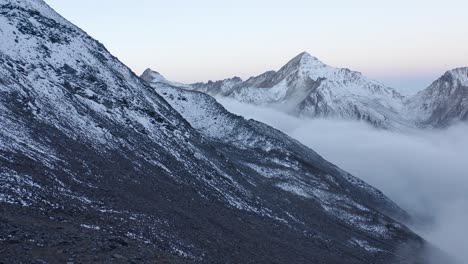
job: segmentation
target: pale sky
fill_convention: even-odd
[[[468,66],[468,0],[425,1],[419,0],[400,0],[386,1],[364,0],[239,0],[233,1],[203,0],[44,0],[64,16],[104,44],[111,52],[138,74],[148,67],[158,71],[170,80],[189,83],[199,81],[222,79],[235,76],[245,78],[271,70],[276,70],[301,51],[306,51],[330,65],[360,71],[369,77],[396,88],[411,90],[423,89],[447,70],[457,67]]]

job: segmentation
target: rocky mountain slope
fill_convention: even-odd
[[[159,82],[191,90],[200,91],[213,96],[222,96],[231,98],[241,102],[272,107],[293,115],[301,117],[320,118],[335,118],[349,120],[361,120],[367,122],[376,127],[387,129],[403,129],[419,127],[445,127],[458,121],[466,121],[468,117],[468,93],[467,68],[459,68],[448,72],[428,88],[414,96],[406,97],[400,94],[395,90],[367,78],[360,73],[345,69],[328,66],[309,54],[304,52],[295,57],[278,71],[270,71],[244,81],[237,77],[219,81],[186,85],[167,81],[163,77]],[[156,83],[156,78],[151,78],[149,68],[145,73],[145,81]]]
[[[408,215],[377,190],[322,159],[319,155],[283,134],[263,124],[231,115],[206,94],[181,90],[160,82],[162,91],[148,85],[114,57],[98,42],[54,12],[41,0],[1,0],[0,9],[0,262],[7,263],[340,263],[425,263],[424,254],[430,245],[396,220],[406,220]]]
[[[253,120],[246,120],[227,111],[210,96],[204,93],[183,89],[162,83],[152,83],[153,87],[203,135],[212,141],[224,156],[234,161],[238,170],[258,189],[258,193],[263,193],[269,196],[282,208],[287,208],[286,215],[306,227],[306,233],[315,232],[320,229],[320,236],[339,235],[336,231],[338,226],[345,226],[349,233],[355,228],[372,236],[374,244],[368,240],[362,240],[353,236],[345,236],[341,238],[347,246],[353,244],[373,254],[386,251],[377,245],[381,242],[388,243],[389,239],[384,239],[385,235],[381,232],[385,225],[381,225],[385,220],[377,216],[370,216],[368,208],[378,208],[380,212],[397,218],[406,217],[404,212],[383,196],[380,192],[354,177],[325,161],[317,154],[279,131]],[[353,200],[358,197],[369,202],[363,207]],[[277,188],[287,192],[291,197],[286,198],[285,193],[277,197],[275,193]],[[325,210],[327,220],[323,219],[317,208]],[[412,263],[418,261],[412,258],[398,261]],[[333,263],[342,263],[337,260],[324,260]],[[307,228],[319,227],[313,231]],[[326,251],[336,247],[331,245]],[[319,251],[324,249],[315,249]]]
[[[407,106],[407,113],[412,114],[417,123],[423,126],[441,127],[445,127],[454,123],[468,120],[468,67],[463,68],[459,68],[448,71],[441,77],[433,83],[426,89],[420,92],[410,99]]]

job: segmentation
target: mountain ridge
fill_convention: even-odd
[[[379,82],[366,78],[362,73],[343,68],[335,68],[325,64],[315,57],[306,52],[302,52],[287,63],[277,71],[268,71],[258,76],[251,77],[244,81],[239,78],[234,82],[229,79],[208,83],[202,83],[182,85],[174,85],[180,87],[204,92],[214,96],[228,97],[241,102],[272,107],[295,116],[310,118],[335,118],[365,121],[378,128],[402,130],[420,127],[443,127],[458,120],[466,120],[465,113],[468,108],[463,102],[455,102],[457,98],[439,97],[440,102],[433,104],[451,104],[447,100],[454,104],[458,104],[457,108],[444,116],[449,120],[441,121],[422,110],[426,102],[430,100],[429,96],[421,92],[413,96],[404,96],[394,89],[386,86]],[[468,80],[462,72],[458,77],[458,84],[468,85]],[[458,70],[463,71],[464,67],[446,72],[448,73]],[[444,110],[438,109],[432,109],[433,112]],[[467,98],[466,94],[461,95]]]

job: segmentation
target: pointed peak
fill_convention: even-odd
[[[304,51],[302,52],[297,56],[303,57],[306,56],[312,57],[308,52]]]
[[[147,82],[167,82],[167,81],[159,72],[155,71],[150,68],[147,68],[140,77],[142,79]]]
[[[285,66],[285,68],[298,67],[302,68],[313,69],[327,67],[327,65],[322,62],[317,58],[313,56],[306,52],[303,52],[298,55],[289,61]]]
[[[316,61],[320,62],[320,61],[317,57],[313,56],[307,52],[305,52],[305,51],[301,53],[294,58],[297,59],[298,59],[302,61]]]
[[[160,73],[156,71],[151,69],[152,68],[148,68],[143,72],[142,76],[147,75],[161,75]]]
[[[143,73],[142,75],[148,74],[153,71],[151,68],[147,68]]]

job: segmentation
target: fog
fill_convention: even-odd
[[[468,259],[468,227],[468,125],[457,125],[445,130],[418,130],[403,132],[393,132],[376,129],[364,123],[351,121],[299,119],[270,108],[253,106],[226,99],[216,98],[228,111],[266,123],[286,133],[316,151],[326,159],[381,190],[404,209],[425,222],[411,228],[432,243],[448,253],[462,260]]]

